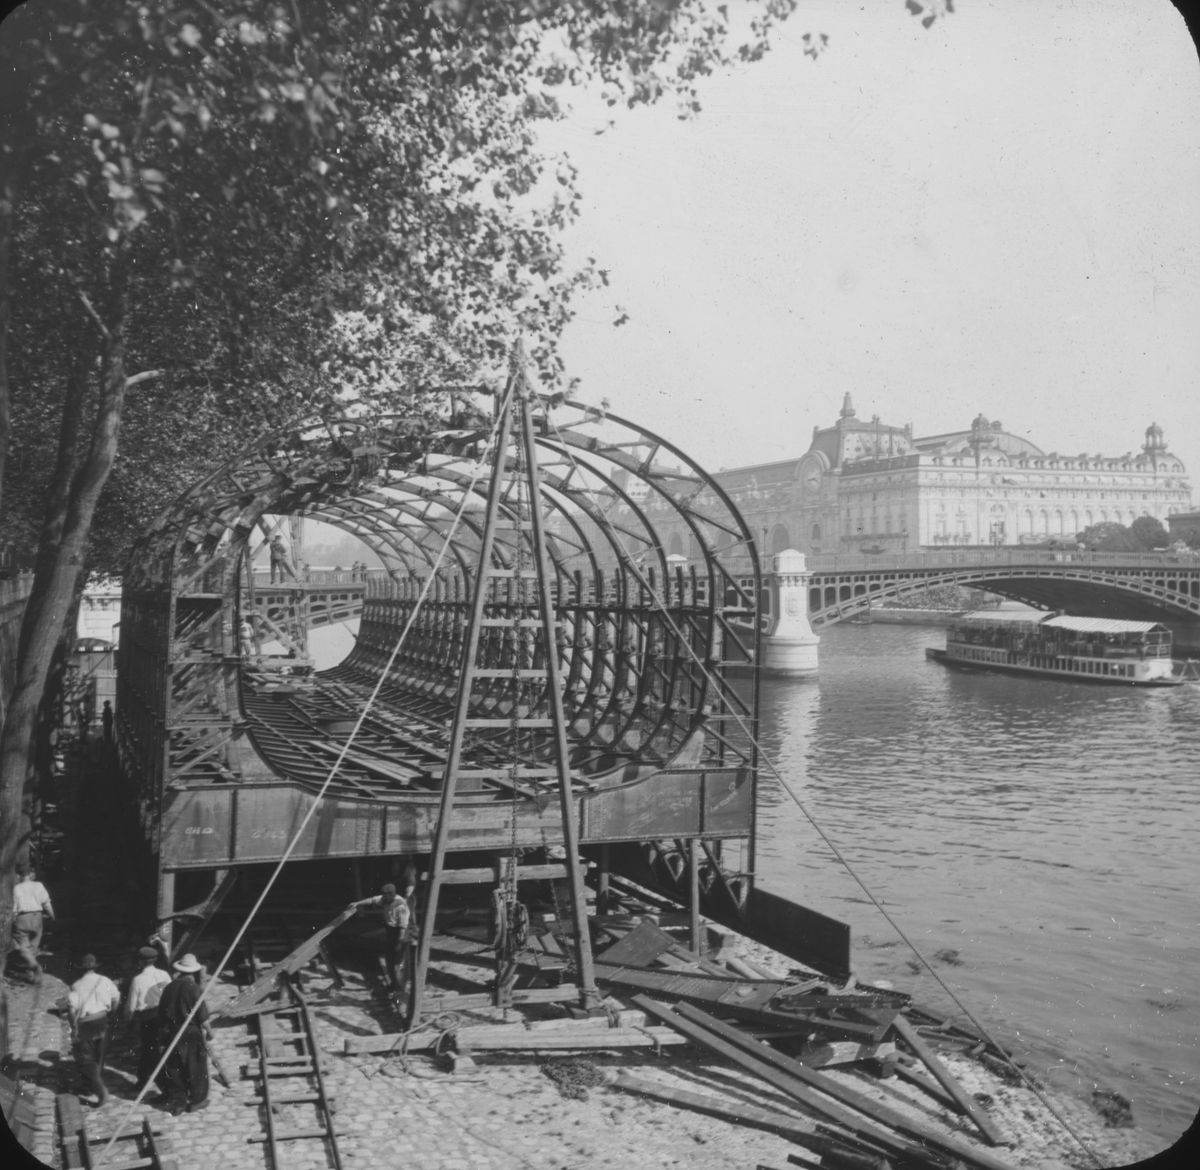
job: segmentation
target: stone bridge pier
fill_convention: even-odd
[[[772,622],[763,642],[763,669],[766,674],[780,677],[815,678],[818,671],[818,637],[813,631],[808,619],[808,583],[811,575],[806,570],[806,558],[800,551],[786,550],[774,556],[773,573],[769,576]]]

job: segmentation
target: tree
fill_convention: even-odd
[[[1171,538],[1167,528],[1156,518],[1148,515],[1144,515],[1134,520],[1129,530],[1131,534],[1145,550],[1164,549],[1170,544]]]
[[[420,413],[437,390],[470,382],[501,364],[516,330],[532,336],[530,352],[551,384],[563,376],[554,342],[593,271],[567,272],[556,234],[578,211],[573,170],[565,160],[547,160],[534,148],[535,123],[561,115],[561,89],[593,80],[611,101],[635,105],[675,94],[685,115],[699,110],[696,82],[721,64],[761,57],[773,25],[792,10],[796,0],[763,0],[745,43],[732,48],[724,9],[684,0],[647,5],[636,0],[432,0],[425,4],[386,0],[35,0],[9,17],[0,36],[0,489],[5,521],[36,559],[35,583],[21,632],[16,683],[0,739],[0,938],[6,934],[12,868],[21,844],[20,801],[33,764],[33,732],[53,653],[89,563],[112,569],[148,509],[246,436],[313,409],[343,409],[348,399]],[[140,442],[140,460],[120,459],[122,429]],[[16,453],[23,486],[4,472],[10,450]],[[96,520],[120,539],[91,541]]]

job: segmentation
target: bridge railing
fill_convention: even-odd
[[[284,573],[281,580],[277,580],[274,584],[341,585],[362,584],[366,581],[386,579],[388,575],[385,569],[377,568],[370,568],[365,571],[348,569],[310,569],[301,571],[298,579]],[[255,570],[254,575],[255,588],[270,588],[272,584],[269,570]]]
[[[820,554],[807,557],[807,568],[815,573],[909,570],[950,569],[968,567],[1026,567],[1039,564],[1060,565],[1066,563],[1109,568],[1185,566],[1200,569],[1200,554],[1098,552],[1062,550],[1003,548],[999,549],[968,549],[892,554]]]
[[[958,569],[974,567],[1028,567],[1041,564],[1050,565],[1068,564],[1112,568],[1183,568],[1200,569],[1200,552],[1184,553],[1136,553],[1007,548],[961,549],[885,554],[840,553],[811,554],[806,557],[806,571],[819,574]],[[749,562],[729,561],[729,571],[734,575],[749,571]]]

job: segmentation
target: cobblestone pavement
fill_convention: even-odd
[[[450,1074],[440,1059],[418,1054],[407,1058],[342,1055],[346,1038],[393,1029],[368,989],[357,980],[344,991],[326,990],[313,980],[310,1002],[330,1094],[335,1098],[345,1170],[582,1170],[587,1167],[640,1168],[684,1166],[698,1170],[751,1170],[761,1163],[782,1168],[795,1147],[785,1139],[632,1096],[601,1085],[585,1101],[563,1099],[534,1056],[476,1055],[477,1068],[468,1074]],[[256,1079],[239,1076],[244,1067],[256,1067],[256,1045],[246,1021],[216,1021],[213,1050],[234,1081],[229,1090],[214,1081],[208,1108],[176,1118],[151,1105],[138,1107],[170,1141],[180,1170],[270,1170]],[[990,1093],[994,1118],[1016,1138],[1015,1147],[992,1151],[1015,1167],[1060,1168],[1089,1165],[1081,1151],[1027,1092],[1002,1086],[969,1060],[946,1057],[967,1091]],[[648,1052],[585,1053],[601,1070],[621,1068],[661,1083],[791,1113],[789,1098],[703,1053],[673,1049],[665,1061]],[[1105,1165],[1124,1165],[1157,1151],[1164,1144],[1134,1130],[1109,1131],[1080,1103],[1059,1101],[1074,1126],[1103,1154]],[[897,1082],[870,1083],[845,1072],[834,1077],[914,1116],[945,1123],[967,1141],[973,1139],[970,1124],[927,1103],[920,1092]],[[111,1131],[127,1112],[133,1096],[129,1073],[133,1060],[119,1056],[107,1075],[113,1098],[103,1109],[88,1110],[92,1133]],[[325,1170],[331,1163],[321,1141],[306,1140],[283,1144],[283,1170]],[[282,1125],[301,1126],[316,1120],[310,1106],[283,1106]],[[214,1006],[229,1000],[239,989],[222,980],[211,993]],[[301,1088],[301,1082],[279,1081],[280,1090]],[[479,1022],[498,1017],[479,1012]]]
[[[36,1136],[33,1152],[44,1164],[54,1165],[56,1136],[55,1094],[72,1088],[74,1070],[70,1055],[69,1028],[64,1018],[49,1010],[68,992],[61,980],[47,974],[37,986],[6,979],[12,1055],[15,1061],[14,1071],[24,1084],[34,1087]]]

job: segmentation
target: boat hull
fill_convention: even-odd
[[[951,656],[945,649],[926,648],[926,659],[951,667],[972,671],[995,673],[1005,673],[1107,686],[1128,687],[1167,687],[1180,685],[1184,679],[1179,675],[1143,679],[1088,674],[1067,670],[1059,670],[1015,663],[987,662],[964,660]]]

